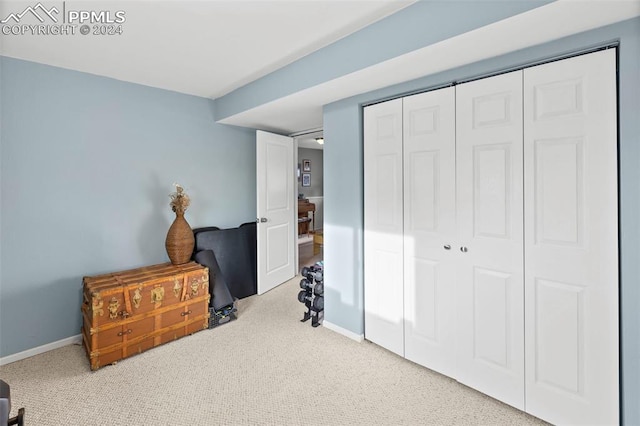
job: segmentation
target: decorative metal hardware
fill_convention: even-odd
[[[126,331],[122,331],[117,334],[118,336],[122,336],[126,334],[130,334],[132,333],[132,329],[127,329]]]
[[[120,314],[124,320],[125,319],[128,318],[131,314],[125,310],[125,311],[120,312]]]
[[[108,307],[110,319],[114,319],[118,317],[118,314],[119,302],[115,297],[111,299],[111,300]]]
[[[99,295],[93,295],[92,300],[92,308],[93,316],[94,318],[98,316],[103,316],[104,312],[103,307],[104,302],[103,301],[100,297]]]
[[[186,316],[192,313],[192,310],[188,310],[187,312],[183,312],[182,311],[181,316]]]
[[[194,279],[191,284],[191,296],[193,297],[197,296],[200,282],[196,279]]]
[[[207,288],[209,284],[209,275],[207,272],[202,278],[202,288],[203,290]]]
[[[157,287],[151,290],[151,300],[156,306],[157,307],[161,304],[164,298],[164,288],[162,287]]]
[[[141,293],[140,288],[139,288],[135,290],[134,294],[133,299],[132,298],[135,308],[139,308],[142,300],[142,296]]]
[[[174,283],[173,292],[175,297],[178,298],[180,297],[181,289],[182,289],[182,285],[177,278],[178,277],[174,277]]]

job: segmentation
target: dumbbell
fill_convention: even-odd
[[[313,308],[318,312],[322,311],[324,308],[324,297],[322,296],[317,296],[313,299],[312,304]]]
[[[316,273],[320,272],[320,274],[323,270],[323,268],[315,265],[311,265],[313,266],[307,267],[306,266],[302,268],[301,273],[302,275],[306,275],[310,273]]]
[[[306,276],[307,276],[307,274],[311,272],[315,272],[319,269],[314,266],[309,267],[305,266],[306,267],[303,267],[301,271],[301,275]]]
[[[311,281],[314,280],[319,281],[323,281],[323,271],[318,268],[312,268],[304,267],[302,270],[301,275]]]
[[[314,294],[319,296],[323,295],[324,290],[324,286],[322,282],[318,282],[314,285],[312,282],[305,278],[300,281],[300,288],[308,292],[312,292],[312,289]]]
[[[313,282],[307,279],[308,278],[303,278],[300,282],[300,288],[304,290],[311,291],[311,290],[313,287]]]
[[[318,311],[322,311],[324,307],[324,300],[323,296],[317,296],[313,297],[307,292],[303,290],[298,293],[298,298],[299,302],[304,303],[310,301],[314,310]]]

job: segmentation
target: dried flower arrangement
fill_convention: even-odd
[[[184,191],[183,187],[175,182],[174,185],[177,190],[169,195],[171,199],[170,205],[172,209],[172,211],[178,214],[183,214],[186,210],[190,203],[190,199],[188,195]]]

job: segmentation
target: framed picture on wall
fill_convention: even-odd
[[[311,170],[311,160],[306,159],[308,160],[303,160],[303,172],[310,172]]]
[[[310,182],[311,178],[311,174],[309,173],[303,173],[302,176],[302,186],[304,187],[308,187],[312,184]]]

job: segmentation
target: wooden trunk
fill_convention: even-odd
[[[125,271],[83,278],[83,304],[81,309],[83,317],[83,341],[93,370],[162,344],[196,332],[208,328],[209,308],[209,269],[193,262],[180,265],[162,264]]]

